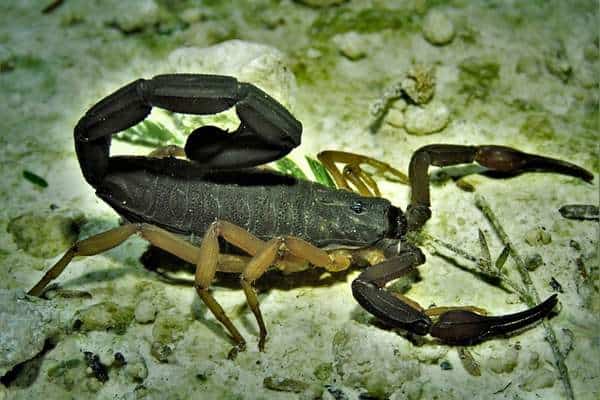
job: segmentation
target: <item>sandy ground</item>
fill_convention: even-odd
[[[49,1],[14,1],[0,6],[0,165],[0,299],[0,358],[2,373],[0,399],[37,398],[231,398],[235,399],[472,398],[501,399],[568,398],[591,399],[600,397],[598,222],[563,219],[558,210],[563,204],[598,204],[598,93],[599,59],[598,6],[596,1],[545,2],[395,1],[304,2],[255,0],[240,8],[238,2],[99,1],[94,3],[65,0],[54,9],[41,13]],[[332,275],[318,271],[294,277],[271,273],[257,282],[261,307],[270,333],[265,352],[257,352],[258,329],[235,280],[215,281],[214,294],[248,341],[248,349],[233,360],[226,359],[233,342],[193,292],[191,271],[177,272],[180,282],[166,281],[140,261],[147,244],[135,238],[100,256],[76,259],[59,279],[51,300],[34,300],[23,295],[74,240],[117,226],[120,218],[96,197],[80,173],[73,147],[72,128],[89,106],[134,79],[175,72],[228,74],[261,87],[287,106],[304,125],[303,143],[290,157],[308,172],[304,157],[329,148],[371,155],[406,172],[412,151],[429,143],[502,144],[575,162],[595,174],[592,184],[557,174],[533,173],[503,180],[473,174],[464,179],[476,192],[463,191],[450,180],[432,186],[432,216],[425,231],[479,257],[478,229],[485,231],[494,260],[504,247],[474,201],[477,194],[488,200],[518,252],[532,265],[532,283],[542,299],[557,291],[561,305],[546,327],[539,325],[509,338],[498,338],[467,348],[473,361],[461,360],[457,348],[383,328],[355,303],[349,287],[359,270]],[[402,288],[423,306],[473,304],[500,315],[525,309],[515,293],[482,280],[471,262],[430,243],[423,247],[428,259],[417,277]],[[434,86],[433,100],[418,106],[392,100],[376,132],[372,133],[374,107],[391,88],[399,88],[415,66],[432,70],[428,84]],[[231,113],[212,118],[183,119],[159,112],[151,115],[184,137],[196,124],[217,123],[230,127],[238,123]],[[409,189],[403,184],[381,181],[382,194],[400,207],[408,203]],[[567,384],[547,339],[550,328],[557,338],[571,384]],[[150,148],[114,140],[113,150],[118,153],[147,154]],[[433,134],[415,135],[410,121],[439,130]],[[504,269],[511,281],[522,284],[511,258]]]

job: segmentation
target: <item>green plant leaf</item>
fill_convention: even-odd
[[[180,138],[160,123],[146,120],[139,124],[120,133],[116,137],[120,140],[139,145],[154,147],[163,147],[169,145],[176,145],[180,146],[184,143],[179,139]]]
[[[276,168],[281,172],[287,175],[290,175],[296,178],[304,180],[308,180],[307,176],[304,173],[294,161],[288,157],[284,157],[284,158],[277,160],[275,163]]]
[[[315,159],[306,156],[306,159],[313,174],[317,182],[325,186],[332,188],[336,188],[335,184],[329,174],[325,168],[320,162]]]
[[[40,176],[32,172],[27,170],[23,170],[23,177],[27,180],[35,185],[45,188],[49,185],[48,184],[46,180]]]

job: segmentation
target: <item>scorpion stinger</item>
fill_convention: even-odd
[[[185,145],[185,151],[187,158],[208,166],[213,169],[226,169],[250,167],[274,161],[286,155],[294,148],[300,145],[302,126],[282,105],[254,85],[243,83],[238,83],[233,79],[234,88],[228,88],[237,98],[235,105],[237,114],[241,122],[236,131],[229,133],[217,127],[211,126],[203,126],[197,129],[190,134]]]

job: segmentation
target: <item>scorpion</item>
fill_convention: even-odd
[[[386,325],[419,335],[429,335],[444,343],[469,345],[497,335],[512,333],[546,317],[558,302],[556,293],[530,309],[512,314],[490,317],[476,307],[467,306],[422,308],[418,303],[402,295],[385,290],[387,283],[412,271],[426,261],[422,251],[407,240],[407,232],[420,230],[431,216],[428,167],[476,162],[492,171],[509,174],[540,170],[562,173],[592,182],[593,174],[569,162],[526,153],[508,147],[493,145],[472,146],[435,144],[422,147],[413,154],[409,165],[410,203],[405,212],[381,197],[373,178],[360,168],[363,164],[397,175],[401,173],[388,164],[366,156],[338,151],[321,152],[319,158],[339,188],[331,188],[260,167],[284,156],[301,143],[302,125],[286,108],[258,87],[229,76],[193,74],[169,74],[134,81],[102,99],[88,110],[74,128],[75,149],[84,178],[96,190],[96,194],[119,214],[124,221],[120,226],[75,242],[28,293],[40,297],[50,282],[57,278],[75,256],[90,256],[109,250],[136,233],[154,246],[195,265],[194,287],[200,299],[229,333],[236,349],[245,350],[245,340],[210,292],[210,285],[218,271],[240,274],[240,284],[259,328],[258,349],[264,351],[267,332],[253,283],[272,267],[291,273],[317,266],[329,271],[342,271],[358,263],[362,250],[376,249],[379,253],[351,284],[353,296],[362,307]],[[189,135],[184,147],[167,146],[146,156],[110,156],[111,136],[137,124],[148,116],[153,106],[177,113],[216,114],[234,106],[241,124],[232,133],[215,126],[200,126]],[[245,258],[226,257],[223,249],[230,249],[232,254],[246,254]],[[347,165],[342,174],[336,163]]]

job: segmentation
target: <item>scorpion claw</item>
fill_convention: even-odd
[[[496,335],[510,333],[542,319],[549,314],[557,303],[558,299],[556,293],[537,306],[521,312],[500,316],[484,316],[465,310],[455,310],[449,311],[441,315],[431,328],[430,333],[433,336],[438,338],[447,343],[454,344],[469,345],[483,340],[488,337]]]

